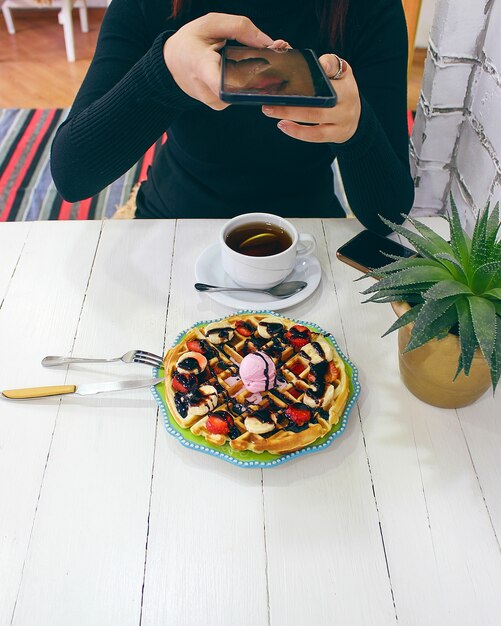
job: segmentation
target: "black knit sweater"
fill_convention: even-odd
[[[55,184],[65,199],[75,201],[93,195],[122,175],[166,130],[169,137],[149,171],[138,198],[138,215],[144,217],[229,217],[247,211],[268,211],[288,217],[330,217],[343,215],[333,189],[331,162],[337,155],[349,203],[359,220],[368,228],[385,233],[377,214],[401,222],[400,214],[409,212],[413,199],[413,186],[409,171],[406,102],[407,35],[401,0],[351,0],[343,40],[332,49],[325,34],[320,33],[313,0],[192,0],[193,10],[177,20],[170,19],[171,7],[169,0],[113,0],[104,18],[94,58],[66,122],[59,128],[52,149],[51,165]],[[247,15],[266,35],[287,40],[295,48],[313,48],[319,56],[332,50],[351,63],[361,96],[362,112],[356,135],[343,144],[313,144],[292,139],[276,128],[276,120],[267,118],[258,107],[233,105],[218,113],[181,92],[164,63],[162,47],[167,37],[182,24],[211,11]]]

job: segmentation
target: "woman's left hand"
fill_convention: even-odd
[[[353,136],[358,127],[361,111],[361,106],[358,88],[351,68],[347,62],[343,60],[343,72],[339,78],[331,81],[337,94],[337,105],[331,108],[273,106],[267,105],[262,107],[263,113],[269,117],[280,119],[278,126],[280,130],[289,136],[302,141],[321,143],[344,143]],[[325,53],[319,60],[328,77],[334,77],[339,69],[339,64],[335,55]],[[315,126],[305,126],[300,123],[315,124]]]

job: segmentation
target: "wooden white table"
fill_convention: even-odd
[[[394,318],[390,306],[361,304],[359,273],[335,259],[335,249],[361,228],[354,220],[296,220],[298,227],[315,235],[324,272],[322,284],[310,299],[284,313],[317,323],[331,332],[360,370],[362,392],[345,433],[327,449],[268,470],[243,469],[185,448],[166,433],[148,389],[83,398],[77,396],[16,403],[0,400],[0,624],[18,626],[269,626],[481,626],[501,625],[501,396],[488,393],[473,406],[456,411],[433,408],[414,398],[399,381],[395,335],[379,339]],[[149,375],[144,365],[74,366],[69,370],[43,370],[39,361],[47,353],[113,357],[137,346],[158,353],[192,322],[230,314],[230,310],[192,289],[194,262],[200,252],[215,240],[221,221],[38,222],[0,225],[0,389],[31,385],[93,382]]]

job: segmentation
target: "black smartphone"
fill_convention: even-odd
[[[334,107],[337,101],[337,96],[315,53],[309,49],[289,49],[281,51],[237,46],[226,46],[222,51],[222,63],[220,97],[222,101],[235,104],[300,106],[315,107]]]
[[[409,258],[417,255],[416,251],[383,236],[381,236],[367,230],[364,230],[338,249],[336,255],[340,260],[365,273],[369,271],[377,269],[392,262],[391,258],[387,257],[384,253],[402,257]]]

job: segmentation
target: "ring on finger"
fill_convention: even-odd
[[[337,59],[338,65],[339,66],[337,71],[334,76],[331,77],[332,80],[337,80],[342,77],[343,73],[343,61],[338,55],[333,53],[333,56]]]

